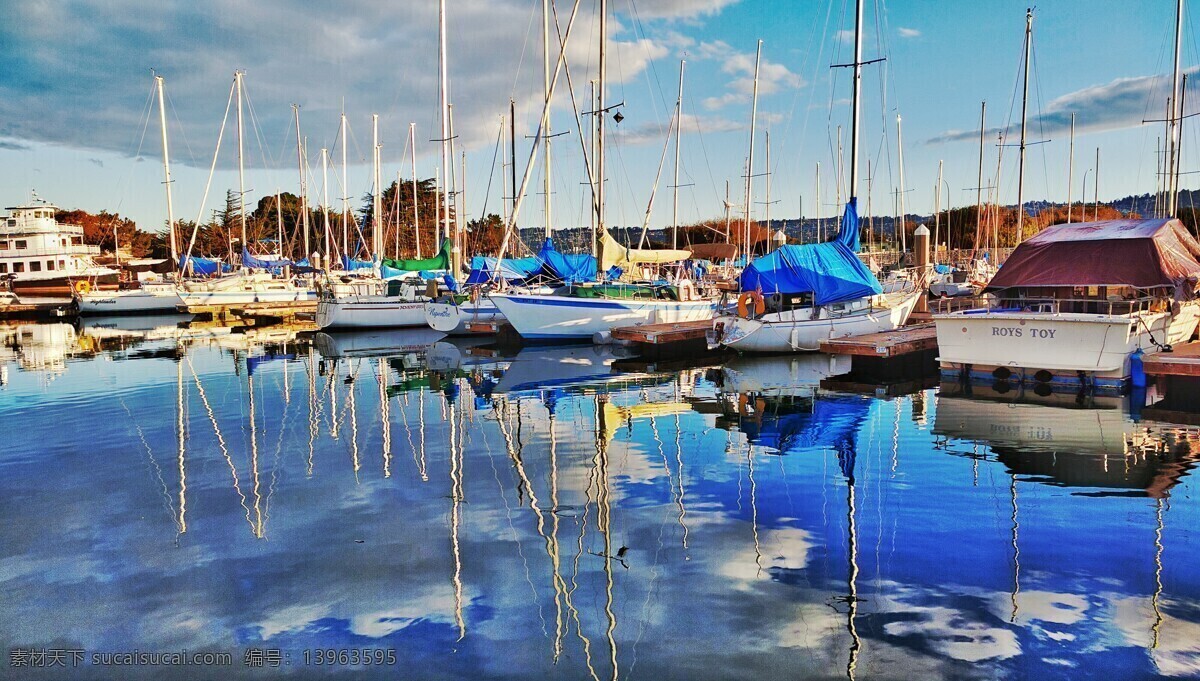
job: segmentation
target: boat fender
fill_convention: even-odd
[[[1136,388],[1145,388],[1147,384],[1147,377],[1144,368],[1143,361],[1144,351],[1139,347],[1130,355],[1130,374],[1132,386]]]
[[[750,319],[760,316],[765,313],[766,307],[764,297],[757,291],[750,291],[744,293],[739,297],[737,305],[738,315],[743,318]],[[753,300],[753,316],[748,303]]]

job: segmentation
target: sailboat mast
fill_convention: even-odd
[[[678,217],[680,156],[682,121],[682,98],[686,60],[680,60],[680,75],[675,116],[676,126],[675,153],[675,160],[673,190],[672,235],[672,249],[678,249],[678,232],[679,222]]]
[[[848,191],[851,202],[856,202],[858,182],[858,153],[860,137],[861,78],[862,56],[862,39],[861,30],[864,0],[856,0],[855,13],[855,37],[853,73],[851,146],[850,151],[850,183]]]
[[[323,225],[324,240],[326,263],[326,269],[328,269],[328,260],[332,253],[332,243],[330,231],[328,193],[328,148],[321,148],[321,154],[322,176],[323,180],[322,187],[322,203]]]
[[[1183,114],[1179,92],[1181,68],[1181,38],[1183,15],[1183,0],[1177,0],[1176,7],[1174,63],[1171,94],[1172,100],[1169,122],[1170,128],[1167,184],[1168,190],[1168,216],[1175,216],[1177,209],[1177,201],[1178,179],[1175,173],[1180,134],[1180,120]]]
[[[244,199],[245,195],[244,184],[243,129],[243,121],[242,102],[243,94],[242,71],[235,71],[237,106],[238,155],[239,177],[239,217],[241,232],[242,252],[246,253],[248,248],[247,233]]]
[[[304,249],[302,256],[306,259],[310,254],[310,227],[309,212],[307,202],[307,170],[306,155],[304,147],[304,140],[301,135],[299,108],[299,104],[293,104],[297,139],[297,153],[300,178],[300,191],[302,228]]]
[[[1026,23],[1022,110],[1021,135],[1019,149],[1018,194],[1018,207],[1016,241],[1019,245],[1023,238],[1023,223],[1024,213],[1023,190],[1027,132],[1027,110],[1033,17],[1033,12],[1031,8],[1027,10]]]
[[[940,233],[941,201],[941,191],[943,179],[943,160],[939,160],[939,164],[937,184],[935,188],[935,225],[933,246],[934,258],[936,262]]]
[[[551,139],[549,107],[543,105],[542,125],[544,168],[544,190],[545,235],[548,240],[551,236],[552,217],[551,170],[551,151],[550,147]],[[550,0],[542,0],[543,28],[543,73],[544,95],[547,101],[550,97],[551,77],[550,42],[551,38],[550,27],[551,16],[550,5]]]
[[[349,238],[348,227],[349,212],[348,205],[347,147],[346,130],[346,116],[343,109],[340,119],[340,132],[342,144],[342,214],[341,218],[342,232],[342,244],[343,256],[350,258],[348,238]]]
[[[447,55],[446,4],[445,0],[439,0],[439,63],[440,73],[441,139],[441,168],[444,169],[447,180],[445,184],[448,189],[451,183],[448,179],[454,174],[449,157],[449,131],[450,127],[449,116],[448,72]],[[450,203],[448,195],[442,202],[442,210],[441,219],[449,236],[451,227],[450,218]]]
[[[603,275],[600,240],[606,229],[604,217],[605,207],[605,171],[604,132],[607,70],[606,57],[608,0],[599,0],[599,45],[597,95],[595,140],[596,148],[596,186],[595,190],[596,210],[596,228],[593,238],[593,246],[596,257],[598,275]]]
[[[373,181],[374,187],[373,196],[372,259],[381,259],[383,246],[382,235],[383,228],[381,216],[381,211],[382,192],[380,163],[381,159],[378,128],[378,114],[372,114],[373,146]]]
[[[744,243],[745,247],[746,263],[750,262],[752,250],[750,242],[750,225],[752,205],[752,187],[754,152],[757,112],[759,73],[763,41],[759,39],[757,46],[752,94],[752,102],[749,145],[749,151],[746,170],[745,199],[745,206]]]
[[[176,267],[180,266],[175,222],[173,214],[173,206],[171,186],[172,183],[170,169],[168,140],[164,101],[164,79],[156,74],[155,79],[160,117],[164,171],[164,184],[166,188],[166,205],[170,247],[172,260]]]
[[[412,188],[413,202],[414,237],[416,244],[416,259],[421,259],[420,231],[419,227],[418,188],[418,184],[416,167],[415,136],[415,123],[410,123],[409,136],[411,155]]]
[[[978,248],[982,229],[982,201],[984,154],[985,150],[986,102],[986,100],[981,103],[981,114],[979,152],[978,174],[976,190],[977,195],[976,208],[976,232],[975,247]]]
[[[901,118],[898,114],[896,118],[897,130],[897,140],[899,175],[898,206],[898,228],[901,246],[901,253],[907,250],[905,195],[906,191],[904,171]]]
[[[1074,144],[1075,122],[1075,113],[1071,113],[1069,152],[1069,165],[1067,191],[1067,224],[1072,224],[1072,190],[1074,162]]]

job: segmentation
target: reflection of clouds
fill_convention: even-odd
[[[1083,621],[1090,606],[1088,600],[1081,595],[1043,591],[1022,591],[1016,595],[1016,625],[1037,627],[1034,622],[1063,625],[1073,625]],[[997,617],[1008,618],[1013,606],[1012,597],[1008,594],[995,594],[989,601],[990,608]]]
[[[1194,678],[1196,671],[1200,666],[1200,623],[1186,620],[1171,614],[1171,611],[1195,611],[1200,604],[1194,601],[1162,598],[1159,602],[1159,609],[1162,613],[1162,621],[1158,627],[1157,646],[1155,646],[1153,625],[1156,619],[1150,598],[1143,595],[1113,598],[1113,622],[1127,644],[1147,649],[1158,673],[1165,676]]]
[[[886,634],[893,636],[919,636],[933,649],[942,654],[955,659],[972,662],[1013,657],[1021,653],[1016,635],[1013,631],[974,620],[964,612],[944,607],[911,608],[908,613],[917,615],[918,619],[889,623],[883,627]]]

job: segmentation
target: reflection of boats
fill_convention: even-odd
[[[7,352],[0,356],[0,364],[9,361],[16,361],[23,371],[43,371],[60,372],[64,370],[67,357],[77,352],[79,348],[76,330],[72,325],[63,323],[51,323],[49,324],[21,324],[13,326],[3,327],[4,332],[3,344]]]
[[[1148,496],[1157,498],[1165,495],[1196,463],[1191,445],[1171,430],[1151,428],[1131,422],[1121,408],[1118,397],[1096,402],[1095,408],[1076,408],[948,396],[943,395],[938,402],[933,433],[946,437],[986,444],[1000,461],[1014,474],[1060,486],[1141,490]]]
[[[650,375],[618,373],[613,372],[612,363],[619,358],[617,349],[607,346],[578,345],[580,346],[531,347],[522,349],[513,360],[495,389],[497,393],[521,392],[552,388],[599,386],[614,382],[624,383],[645,379]],[[655,376],[654,380],[665,380],[671,378]]]
[[[444,337],[443,333],[427,328],[412,328],[364,330],[353,332],[317,333],[314,338],[314,343],[322,356],[328,358],[384,356],[425,351],[433,344]]]
[[[726,363],[721,370],[723,391],[730,393],[751,393],[772,397],[811,397],[818,388],[821,380],[849,372],[851,367],[850,356],[815,354],[769,357],[757,356],[739,356]]]

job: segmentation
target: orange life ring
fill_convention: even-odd
[[[753,300],[753,312],[755,317],[764,314],[766,310],[765,298],[757,291],[750,291],[742,294],[738,299],[737,308],[739,316],[747,319],[751,318],[751,311],[748,303]]]
[[[91,285],[89,281],[85,280],[80,280],[75,282],[74,287],[75,291],[80,294],[88,294],[91,290]]]

